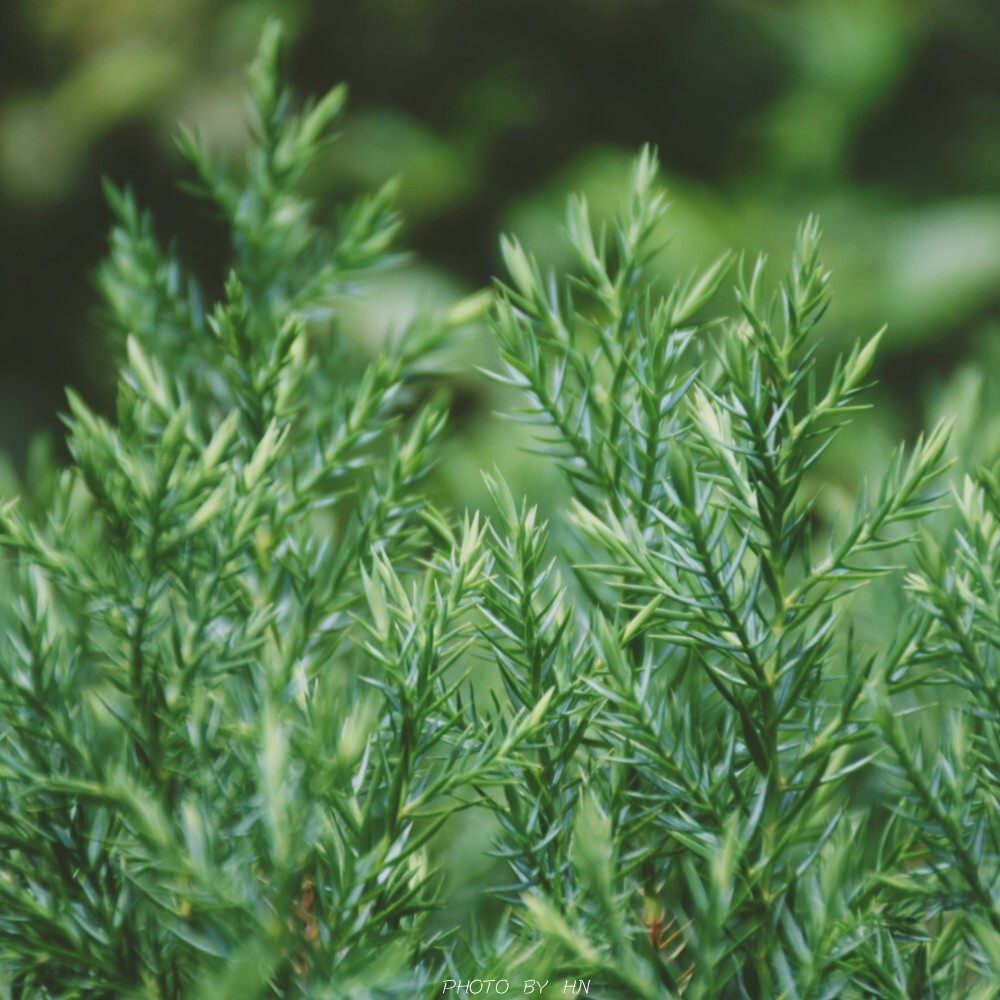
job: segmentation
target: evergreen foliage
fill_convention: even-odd
[[[490,314],[501,362],[493,377],[514,388],[541,451],[564,471],[574,498],[554,542],[537,508],[515,497],[498,473],[486,477],[494,510],[460,516],[438,508],[426,479],[447,429],[447,402],[423,390],[444,341],[479,315],[482,295],[414,324],[370,359],[338,340],[337,304],[389,258],[398,223],[389,187],[349,206],[325,229],[305,192],[308,171],[344,109],[343,88],[300,108],[279,82],[279,30],[268,27],[251,75],[255,138],[243,171],[223,172],[195,136],[180,139],[198,194],[232,232],[229,279],[213,307],[126,190],[108,189],[116,226],[98,284],[123,357],[113,420],[69,393],[69,467],[35,474],[23,498],[0,509],[6,592],[0,655],[0,995],[7,997],[373,997],[439,995],[449,982],[540,980],[591,979],[595,997],[995,997],[1000,979],[1000,821],[996,809],[1000,752],[1000,465],[947,491],[945,425],[896,455],[845,525],[829,526],[817,510],[816,463],[861,402],[880,335],[860,343],[828,372],[817,360],[817,327],[830,298],[814,220],[801,227],[789,272],[771,291],[763,260],[737,266],[735,315],[704,320],[734,265],[729,256],[662,293],[649,275],[665,204],[652,151],[639,155],[622,212],[610,226],[594,227],[583,198],[570,203],[567,231],[578,260],[572,275],[550,277],[515,239],[501,244],[508,274]],[[471,812],[494,816],[493,852],[506,871],[466,926],[447,927],[435,859]],[[898,563],[911,566],[896,643],[870,649],[854,630],[857,602],[884,578],[898,590]],[[958,520],[950,539],[939,528],[944,507]]]

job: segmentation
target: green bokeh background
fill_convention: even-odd
[[[836,292],[827,334],[834,345],[890,324],[878,372],[882,384],[879,426],[889,440],[923,425],[948,379],[964,378],[963,399],[996,363],[1000,277],[1000,5],[990,0],[745,0],[287,0],[277,3],[213,0],[21,0],[0,6],[0,445],[20,465],[32,430],[55,425],[64,385],[72,382],[98,403],[109,398],[108,359],[95,318],[90,274],[102,254],[107,218],[98,179],[128,180],[157,215],[158,228],[211,283],[222,255],[221,235],[178,190],[171,138],[180,120],[202,131],[222,155],[237,155],[245,138],[244,70],[265,17],[278,12],[289,36],[288,72],[301,91],[319,91],[344,78],[352,88],[352,115],[316,179],[317,194],[333,200],[399,173],[413,263],[370,294],[366,328],[398,324],[410,309],[482,285],[498,270],[497,233],[513,229],[544,258],[558,264],[566,255],[559,224],[565,192],[584,188],[598,210],[611,209],[637,145],[648,140],[659,147],[674,206],[665,270],[685,273],[728,246],[785,254],[797,222],[810,210],[821,213]],[[459,415],[470,422],[488,418],[493,400],[474,375],[458,375]]]
[[[827,355],[888,322],[878,370],[877,416],[843,438],[827,464],[826,478],[846,499],[900,436],[911,436],[944,411],[976,429],[975,458],[995,449],[995,384],[1000,355],[1000,5],[992,0],[524,0],[287,0],[281,3],[223,0],[21,0],[0,6],[0,448],[21,468],[36,429],[55,430],[65,384],[73,384],[98,406],[110,405],[112,380],[90,277],[103,252],[108,219],[99,178],[131,183],[156,216],[158,229],[212,289],[224,270],[224,234],[177,187],[180,166],[171,141],[179,121],[199,130],[222,157],[237,157],[246,141],[245,69],[266,16],[277,13],[286,24],[288,74],[301,93],[317,92],[345,79],[352,89],[351,115],[312,182],[324,206],[399,174],[410,263],[380,280],[346,316],[346,329],[372,343],[411,314],[480,287],[498,272],[497,234],[512,229],[548,263],[568,261],[560,226],[566,192],[586,190],[597,215],[613,210],[635,150],[646,140],[658,146],[673,204],[663,278],[687,274],[729,246],[785,258],[797,223],[811,211],[824,220],[826,258],[834,273],[835,302],[826,325]],[[461,500],[478,500],[478,468],[498,462],[524,480],[539,471],[516,458],[517,437],[492,417],[501,400],[473,367],[490,360],[488,336],[479,330],[457,347],[449,373],[460,437],[444,470]]]
[[[0,6],[0,445],[20,465],[32,429],[54,426],[64,384],[73,383],[97,403],[109,398],[108,358],[95,319],[90,273],[102,254],[107,218],[99,177],[131,182],[158,218],[158,228],[209,281],[216,279],[222,239],[195,206],[183,206],[171,138],[180,120],[202,131],[222,155],[236,155],[245,139],[244,69],[267,14],[279,13],[289,34],[288,73],[302,92],[318,91],[344,78],[352,87],[352,115],[315,181],[318,195],[335,199],[399,173],[413,263],[369,296],[368,328],[398,324],[407,310],[484,284],[498,269],[497,234],[510,228],[552,263],[565,259],[559,224],[566,190],[582,187],[598,209],[610,208],[622,185],[630,155],[645,140],[658,145],[674,203],[665,269],[685,273],[729,245],[785,255],[797,222],[809,211],[821,213],[836,300],[827,328],[833,345],[890,324],[878,372],[882,385],[878,424],[889,440],[923,425],[948,379],[966,377],[962,398],[975,389],[970,363],[988,376],[996,362],[1000,283],[1000,7],[994,0],[497,0],[288,0],[278,3],[214,0],[12,0]],[[457,376],[460,418],[488,419],[493,400],[474,375]]]

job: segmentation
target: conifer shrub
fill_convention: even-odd
[[[773,286],[761,260],[734,269],[730,257],[662,291],[651,268],[665,203],[652,151],[640,153],[618,218],[595,227],[582,197],[570,202],[566,232],[577,259],[572,275],[548,275],[514,238],[501,243],[507,273],[489,309],[499,360],[492,376],[509,387],[542,452],[563,471],[573,497],[552,536],[538,508],[488,471],[489,511],[451,511],[427,481],[448,430],[448,399],[427,391],[446,340],[479,317],[483,295],[413,324],[371,358],[338,338],[338,305],[390,258],[398,224],[389,187],[345,207],[327,228],[307,195],[307,173],[344,109],[343,88],[299,107],[279,80],[279,30],[269,25],[252,71],[253,143],[242,171],[223,171],[195,136],[181,137],[192,186],[232,234],[229,274],[214,305],[125,189],[107,190],[116,225],[97,281],[120,362],[115,414],[103,416],[69,392],[66,467],[35,467],[22,496],[0,508],[5,594],[0,654],[0,995],[7,997],[403,997],[474,994],[651,998],[995,997],[1000,980],[999,819],[1000,465],[948,487],[945,425],[896,454],[842,525],[819,513],[817,464],[844,422],[858,417],[880,335],[861,341],[829,370],[817,362],[818,326],[830,298],[814,220],[801,227],[788,273]],[[498,876],[455,927],[437,865],[471,815],[490,817]],[[905,608],[884,647],[855,635],[856,607],[876,586],[891,589]],[[732,281],[736,300],[729,316],[710,315]]]

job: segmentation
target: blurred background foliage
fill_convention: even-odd
[[[221,281],[223,233],[179,190],[172,138],[180,121],[205,135],[222,156],[239,154],[245,141],[245,69],[265,17],[277,11],[286,24],[290,78],[304,94],[349,81],[352,114],[313,182],[323,204],[399,175],[410,261],[373,285],[363,307],[345,315],[346,332],[373,340],[413,312],[482,286],[498,271],[497,233],[514,229],[547,263],[567,264],[561,222],[566,192],[582,188],[598,215],[611,210],[623,187],[630,158],[643,141],[658,145],[672,199],[663,275],[685,275],[731,246],[785,260],[796,225],[809,211],[821,214],[836,297],[826,331],[832,352],[888,322],[879,368],[878,417],[842,438],[824,473],[847,502],[861,475],[882,461],[891,443],[943,410],[964,413],[964,425],[983,431],[982,413],[994,412],[1000,336],[1000,5],[992,0],[429,0],[169,0],[10,0],[0,6],[0,338],[0,448],[22,467],[35,429],[56,428],[64,384],[72,383],[97,404],[110,401],[108,362],[90,277],[103,252],[108,219],[99,177],[133,184],[141,202],[153,209],[159,237],[172,240],[211,289]],[[442,472],[462,499],[477,499],[478,468],[500,462],[525,479],[539,470],[516,459],[517,437],[491,416],[502,403],[474,368],[491,360],[486,334],[460,343],[450,364],[456,423],[464,430]],[[977,436],[979,452],[995,448],[996,429]]]

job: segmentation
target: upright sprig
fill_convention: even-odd
[[[631,195],[612,232],[593,233],[585,198],[571,200],[567,228],[581,268],[571,283],[544,280],[538,263],[514,238],[504,238],[501,247],[510,282],[500,286],[501,300],[493,323],[505,369],[496,379],[525,390],[526,404],[521,413],[544,429],[543,450],[563,466],[580,501],[592,509],[607,500],[617,512],[629,511],[642,522],[660,498],[669,444],[680,432],[683,421],[680,405],[694,378],[687,351],[698,326],[689,322],[718,289],[731,259],[727,254],[701,276],[677,286],[667,299],[654,300],[644,276],[666,201],[656,185],[656,154],[646,148],[635,165]]]
[[[501,896],[516,903],[527,889],[542,889],[560,904],[573,892],[572,861],[569,843],[575,818],[581,775],[576,761],[597,706],[582,682],[593,668],[594,650],[583,643],[553,557],[548,552],[548,532],[535,507],[518,506],[504,480],[488,476],[485,480],[498,511],[487,541],[492,557],[492,570],[481,608],[487,624],[483,632],[498,669],[505,698],[519,709],[529,708],[543,698],[549,703],[548,717],[536,740],[524,747],[516,764],[515,779],[503,786],[503,800],[494,800],[497,818],[506,835],[497,845],[497,854],[506,861],[515,881],[500,888]]]
[[[799,232],[790,272],[773,293],[768,291],[763,258],[737,280],[738,316],[706,325],[697,319],[724,279],[728,258],[657,296],[650,243],[664,203],[655,183],[655,157],[646,149],[635,163],[631,193],[611,232],[594,233],[583,200],[571,201],[568,231],[581,269],[563,281],[544,277],[538,264],[513,240],[503,246],[512,284],[503,288],[495,326],[508,382],[526,391],[528,417],[541,426],[540,447],[564,467],[576,494],[570,521],[593,553],[576,567],[594,608],[578,617],[602,659],[587,683],[602,703],[577,766],[608,812],[619,891],[633,890],[631,937],[606,943],[619,968],[629,967],[631,949],[643,948],[653,981],[687,996],[804,996],[852,981],[849,954],[872,928],[864,859],[850,853],[851,842],[868,828],[845,792],[850,775],[870,764],[873,754],[861,748],[872,731],[863,694],[876,659],[857,650],[843,617],[849,591],[892,569],[871,557],[906,541],[899,527],[932,511],[947,430],[940,426],[908,456],[894,456],[872,500],[863,490],[847,530],[815,538],[816,513],[808,476],[846,417],[856,412],[880,335],[856,346],[820,381],[815,330],[829,303],[828,276],[818,260],[819,230],[812,219]],[[594,912],[596,927],[617,924]]]
[[[927,538],[921,546],[919,568],[906,579],[915,607],[906,638],[888,664],[877,708],[879,723],[893,754],[884,764],[901,799],[898,815],[913,829],[908,847],[911,864],[897,882],[905,890],[897,925],[933,918],[948,927],[948,934],[927,948],[920,967],[930,989],[938,984],[967,983],[995,984],[1000,966],[1000,898],[996,889],[1000,872],[1000,828],[996,820],[1000,742],[1000,691],[997,679],[1000,633],[1000,498],[996,467],[979,471],[978,481],[967,475],[955,495],[958,524],[948,549]],[[929,707],[912,704],[913,691],[933,692],[941,707],[928,719]],[[904,698],[912,701],[903,717],[898,710]],[[933,743],[920,730],[928,727]]]
[[[344,104],[342,87],[301,109],[280,82],[278,29],[268,26],[251,75],[253,139],[244,169],[224,168],[190,135],[181,144],[201,194],[233,236],[229,274],[214,306],[175,253],[162,252],[130,193],[109,190],[118,224],[99,283],[114,330],[126,333],[115,417],[103,417],[71,392],[67,422],[72,463],[59,479],[46,517],[33,517],[6,503],[0,515],[0,542],[10,555],[12,591],[0,651],[4,696],[0,705],[0,987],[12,996],[347,996],[420,983],[444,963],[444,947],[424,923],[439,894],[426,847],[442,823],[510,770],[516,746],[532,737],[545,712],[545,696],[474,727],[465,686],[470,604],[484,585],[489,554],[475,517],[458,530],[429,510],[419,489],[446,421],[444,400],[419,406],[409,388],[413,372],[454,328],[475,314],[476,299],[433,321],[421,320],[373,360],[337,340],[337,305],[385,255],[397,222],[388,189],[345,208],[330,235],[304,191],[304,181]]]

